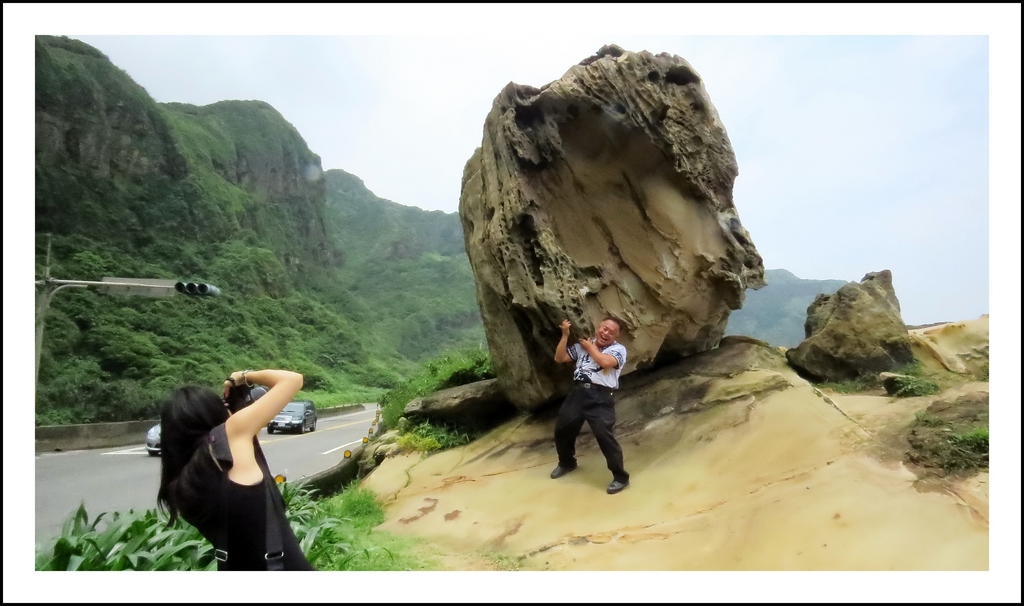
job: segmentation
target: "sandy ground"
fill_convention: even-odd
[[[988,473],[961,480],[921,480],[903,464],[897,429],[908,424],[930,399],[826,395],[792,373],[779,372],[791,387],[765,396],[741,398],[696,414],[663,416],[620,437],[632,484],[617,496],[604,493],[611,476],[597,447],[581,438],[578,470],[556,481],[548,477],[556,461],[552,440],[553,422],[519,417],[467,446],[429,456],[407,454],[389,458],[362,482],[385,502],[387,519],[379,529],[428,539],[449,554],[442,565],[455,570],[495,570],[494,560],[480,554],[504,554],[518,560],[520,570],[658,571],[707,570],[988,570]],[[973,383],[957,389],[988,391],[987,383]],[[742,374],[728,381],[751,381]]]

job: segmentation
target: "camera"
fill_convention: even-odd
[[[224,401],[231,413],[235,413],[252,403],[254,400],[251,387],[243,384],[241,385],[235,385],[230,387]]]
[[[250,386],[243,384],[230,387],[227,395],[224,399],[224,403],[233,414],[251,404],[257,400],[269,390],[265,387],[257,385]]]

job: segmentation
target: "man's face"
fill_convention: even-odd
[[[619,327],[616,322],[609,320],[605,320],[599,325],[595,341],[601,347],[606,347],[615,341],[619,334]]]

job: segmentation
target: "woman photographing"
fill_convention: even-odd
[[[169,525],[179,516],[199,530],[214,546],[219,570],[314,570],[303,554],[285,515],[283,499],[275,483],[257,438],[258,433],[293,399],[303,384],[303,376],[290,370],[234,371],[224,383],[223,397],[206,387],[186,386],[174,390],[163,405],[161,416],[163,449],[158,504],[169,516]],[[269,388],[261,397],[253,398],[253,385]]]

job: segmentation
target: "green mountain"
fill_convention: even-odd
[[[840,280],[811,280],[799,278],[785,269],[770,269],[765,271],[766,285],[758,290],[747,290],[742,309],[731,312],[725,334],[751,336],[778,346],[795,347],[805,338],[804,324],[807,316],[807,309],[818,294],[832,294],[848,282]]]
[[[224,295],[216,298],[107,296],[85,289],[62,290],[53,298],[47,318],[36,398],[36,423],[108,421],[153,417],[168,389],[186,382],[215,385],[234,369],[275,366],[295,369],[306,375],[305,390],[336,394],[347,401],[369,401],[413,371],[421,360],[439,354],[446,346],[479,345],[483,337],[474,299],[457,216],[409,209],[376,198],[354,181],[325,176],[318,156],[309,150],[300,134],[273,108],[262,101],[224,101],[201,107],[177,103],[159,104],[101,53],[83,42],[63,37],[36,37],[36,275],[60,279],[99,280],[105,276],[204,281],[217,285]]]
[[[461,223],[457,214],[405,206],[379,198],[366,188],[359,178],[342,170],[326,170],[328,231],[336,247],[346,252],[345,263],[337,273],[340,286],[375,312],[365,320],[372,323],[381,346],[412,360],[421,361],[434,356],[441,350],[486,347],[483,330],[475,295],[474,280],[465,250]]]

